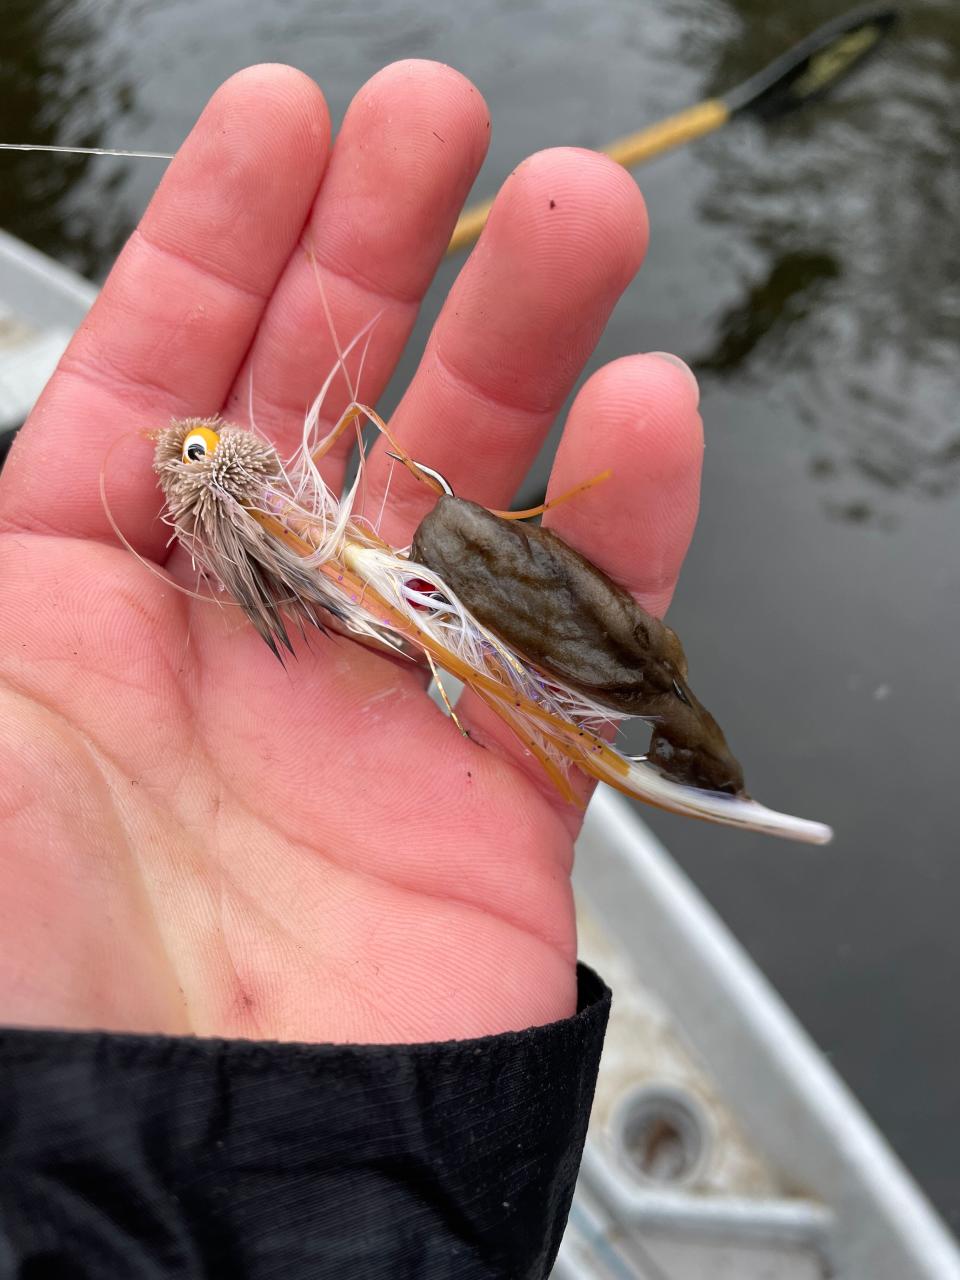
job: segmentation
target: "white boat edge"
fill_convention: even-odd
[[[630,957],[640,979],[671,1009],[689,1042],[709,1065],[710,1075],[758,1149],[787,1180],[813,1194],[834,1211],[835,1226],[829,1240],[830,1261],[837,1275],[854,1280],[960,1280],[960,1252],[954,1239],[866,1113],[732,934],[626,800],[602,787],[593,798],[577,848],[574,885]]]
[[[16,272],[24,281],[41,290],[40,294],[33,293],[29,299],[15,296],[12,301],[15,306],[23,305],[32,312],[41,309],[50,315],[51,321],[61,324],[79,322],[95,300],[99,291],[95,285],[70,268],[59,263],[39,250],[0,229],[0,258],[5,268]],[[4,271],[2,299],[8,300],[7,291],[12,280]],[[48,305],[44,307],[45,297]]]

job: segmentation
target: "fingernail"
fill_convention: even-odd
[[[695,390],[697,404],[699,404],[700,392],[699,385],[696,376],[687,364],[679,357],[672,353],[660,351],[648,352],[648,354],[663,360],[682,370],[685,373]]]

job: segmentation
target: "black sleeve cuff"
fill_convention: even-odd
[[[467,1041],[405,1046],[311,1045],[21,1029],[0,1030],[0,1277],[135,1280],[205,1277],[364,1280],[479,1280],[547,1277],[559,1247],[583,1146],[611,993],[594,973],[580,965],[578,1010],[574,1017],[542,1027]]]

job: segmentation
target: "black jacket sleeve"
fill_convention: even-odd
[[[469,1041],[407,1046],[307,1045],[23,1029],[0,1030],[0,1278],[8,1280],[167,1280],[171,1277],[309,1280],[541,1278],[548,1275],[563,1232],[582,1150],[611,995],[592,971],[580,966],[577,1015],[547,1026]]]

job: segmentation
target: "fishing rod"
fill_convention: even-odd
[[[721,128],[735,117],[750,115],[769,121],[820,98],[863,62],[893,27],[899,14],[895,6],[863,6],[821,26],[740,85],[720,97],[709,99],[598,149],[628,169]],[[451,254],[477,241],[494,203],[492,199],[465,210],[456,225],[446,253]]]
[[[712,132],[739,116],[749,114],[769,121],[820,98],[857,67],[874,51],[899,18],[895,6],[862,6],[821,26],[743,83],[719,97],[708,99],[599,149],[624,167],[632,168],[666,152]],[[451,254],[477,241],[494,203],[492,199],[467,209],[457,222],[446,253]],[[0,143],[0,150],[51,152],[171,160],[173,153],[129,151],[100,148],[10,143]]]

